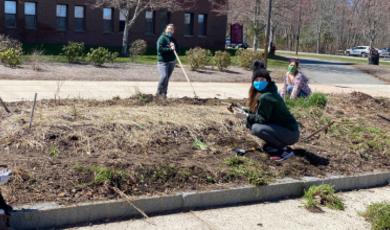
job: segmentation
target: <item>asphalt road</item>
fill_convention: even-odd
[[[320,60],[316,60],[305,58],[300,58],[300,67],[302,72],[310,79],[309,83],[313,84],[326,84],[342,86],[350,87],[350,85],[360,85],[364,84],[369,85],[386,85],[386,83],[378,79],[355,68],[351,65],[347,63],[341,62],[337,62]]]

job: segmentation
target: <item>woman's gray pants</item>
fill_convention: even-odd
[[[158,62],[158,69],[160,73],[161,74],[159,83],[156,95],[157,94],[167,95],[168,83],[173,71],[175,66],[175,62],[169,63],[171,62]]]
[[[252,125],[249,125],[246,120],[246,124],[249,129],[251,129],[252,133],[270,145],[277,148],[281,150],[282,149],[287,145],[292,145],[298,142],[300,136],[299,129],[295,131],[289,129],[275,124],[262,124],[256,123]]]

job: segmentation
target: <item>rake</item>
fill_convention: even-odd
[[[193,91],[195,98],[199,98],[198,97],[195,92],[194,88],[191,83],[188,76],[187,75],[183,66],[175,49],[174,51],[174,55],[175,53],[176,58],[178,61],[184,74],[187,79],[187,80],[192,88],[193,90]]]

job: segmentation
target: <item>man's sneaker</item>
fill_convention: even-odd
[[[268,153],[275,153],[279,151],[278,148],[276,148],[268,144],[264,144],[262,148],[263,150],[264,151]]]
[[[292,156],[293,156],[293,152],[291,148],[288,147],[287,150],[283,150],[281,151],[277,154],[271,157],[271,160],[278,161],[282,161]]]

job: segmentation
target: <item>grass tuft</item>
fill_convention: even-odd
[[[307,205],[306,203],[304,207],[310,210],[310,209],[314,207],[320,208],[321,205],[329,208],[332,209],[344,210],[346,208],[345,207],[341,200],[335,196],[335,192],[332,185],[324,184],[319,186],[314,185],[309,188],[304,194],[303,199],[307,200]]]
[[[368,206],[365,212],[363,213],[359,213],[359,215],[363,216],[366,220],[372,224],[371,227],[372,230],[385,230],[390,229],[390,203],[385,201],[384,202],[378,203],[374,203]]]
[[[289,108],[300,107],[317,107],[324,108],[326,105],[328,100],[326,96],[324,94],[320,93],[314,93],[308,97],[299,97],[295,100],[289,99],[291,98],[286,98],[286,103]]]

